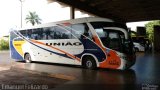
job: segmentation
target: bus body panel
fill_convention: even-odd
[[[22,60],[23,60],[23,56],[22,58],[21,54],[19,54],[19,53],[13,45],[12,43],[14,42],[10,41],[10,54],[11,58],[17,60],[15,61]]]
[[[10,40],[9,42],[10,50],[10,56],[11,58],[17,60],[15,61],[23,60],[23,58],[22,53],[21,53],[17,51],[21,51],[21,47],[20,49],[21,45],[21,43],[17,42],[18,43],[14,43],[14,38],[16,37],[11,37],[11,36],[15,36],[16,35],[12,32],[10,32],[10,37],[9,36]]]
[[[70,28],[70,25],[75,24],[82,23],[86,23],[92,35],[92,38],[88,38],[87,36],[83,35],[82,34],[81,39],[77,38],[73,39],[60,39],[42,40],[28,39],[27,37],[20,34],[16,34],[16,33],[20,31],[13,32],[11,30],[10,34],[12,37],[10,38],[10,42],[11,56],[13,59],[24,60],[25,53],[29,53],[31,55],[32,61],[38,61],[56,63],[70,64],[77,65],[82,65],[82,62],[83,56],[87,55],[91,56],[95,59],[97,66],[97,67],[104,68],[121,69],[125,69],[128,62],[130,63],[134,63],[134,60],[133,62],[127,61],[127,55],[118,51],[112,49],[105,46],[104,46],[103,42],[95,30],[95,29],[91,24],[90,22],[100,22],[98,21],[107,22],[114,22],[113,20],[101,18],[84,18],[82,19],[72,20],[54,23],[51,23],[38,26],[23,30],[28,30],[33,28],[48,27],[54,26],[57,25],[61,27]],[[120,32],[124,34],[125,38],[129,38],[127,36],[128,32],[125,30],[121,28],[115,27],[106,27],[102,29],[116,31]],[[18,41],[20,37],[23,40]],[[72,33],[73,35],[73,32],[69,32]],[[14,35],[15,32],[16,35]],[[131,66],[131,64],[128,65]]]
[[[68,39],[64,40],[42,40],[38,41],[44,43],[45,44],[35,43],[37,45],[31,44],[30,49],[31,47],[30,51],[26,51],[29,50],[29,49],[24,48],[23,51],[26,52],[32,52],[33,61],[39,61],[50,62],[59,63],[70,64],[74,64],[74,59],[71,58],[64,55],[65,53],[63,52],[66,52],[73,55],[75,54],[79,54],[83,52],[84,51],[84,47],[78,39],[75,39],[71,40]],[[27,47],[29,45],[26,45],[23,47]],[[55,49],[57,48],[60,50]],[[55,48],[52,48],[53,46]],[[53,45],[56,44],[55,46]],[[51,45],[52,47],[50,47]],[[38,46],[40,47],[37,47]],[[61,50],[63,51],[60,51]]]

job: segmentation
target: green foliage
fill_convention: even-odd
[[[131,33],[131,37],[133,37],[137,35],[135,33]]]
[[[26,17],[25,19],[27,24],[29,22],[30,23],[34,26],[36,24],[41,24],[41,20],[37,14],[35,13],[37,12],[29,12],[29,13]]]
[[[2,40],[4,39],[0,40],[0,50],[8,50],[9,48],[9,41],[7,40]]]
[[[146,24],[145,24],[147,36],[151,42],[152,40],[153,42],[153,38],[154,32],[153,34],[154,27],[155,25],[159,25],[160,27],[160,20],[154,20],[156,21],[151,21]]]

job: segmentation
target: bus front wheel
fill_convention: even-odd
[[[96,63],[93,57],[89,56],[85,56],[87,57],[84,57],[83,64],[84,68],[91,69],[96,69],[97,67]]]
[[[26,63],[31,63],[31,58],[30,54],[26,53],[28,54],[25,54],[24,58]]]

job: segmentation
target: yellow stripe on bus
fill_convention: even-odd
[[[17,52],[18,52],[22,57],[24,53],[22,49],[22,45],[27,41],[13,41],[13,45]]]

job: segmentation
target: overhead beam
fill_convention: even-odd
[[[90,4],[89,5],[93,7],[104,3],[107,1],[104,0],[94,0],[90,1]]]
[[[112,14],[107,12],[103,12],[99,10],[95,7],[90,6],[89,3],[90,2],[92,1],[86,0],[54,0],[52,1],[56,1],[62,3],[63,3],[76,8],[80,10],[88,13],[89,14],[95,15],[96,16],[108,18],[113,19],[116,21],[126,22],[121,18],[118,18],[118,17]]]
[[[108,18],[112,19],[116,21],[125,22],[131,22],[140,21],[153,20],[160,19],[160,4],[159,6],[160,0],[147,0],[149,1],[143,0],[47,0],[50,2],[58,2],[63,5],[68,5],[74,7],[75,9],[79,9],[80,11],[87,12],[89,14],[95,15],[96,16]],[[73,13],[70,14],[72,15],[71,17],[73,18]]]

